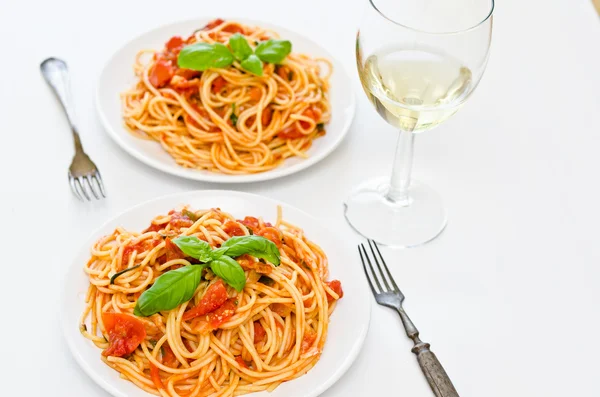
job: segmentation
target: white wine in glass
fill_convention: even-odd
[[[414,247],[432,240],[442,232],[446,224],[446,217],[440,196],[432,189],[411,179],[414,138],[416,134],[436,127],[457,112],[478,85],[487,64],[492,28],[493,0],[369,0],[357,37],[356,50],[357,67],[364,91],[380,116],[400,131],[392,175],[367,181],[355,189],[345,202],[345,216],[352,227],[364,236],[386,245],[397,247]]]
[[[425,51],[407,50],[394,50],[371,55],[363,62],[358,63],[359,74],[365,92],[381,116],[389,123],[403,130],[411,130],[415,133],[432,128],[444,121],[456,112],[466,96],[471,91],[472,75],[470,69],[451,57]]]

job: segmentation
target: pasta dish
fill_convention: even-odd
[[[276,32],[235,22],[216,19],[187,37],[176,36],[169,39],[162,50],[143,50],[138,53],[133,67],[138,81],[133,87],[122,93],[122,109],[125,125],[135,136],[158,141],[178,165],[188,168],[231,174],[243,174],[263,172],[279,166],[288,158],[295,156],[305,158],[313,140],[325,134],[325,125],[330,119],[329,82],[332,66],[329,60],[291,52],[292,42],[278,39]]]
[[[340,280],[329,281],[327,257],[320,247],[305,236],[303,230],[282,220],[280,208],[275,225],[249,215],[240,221],[219,209],[195,210],[186,207],[154,218],[149,227],[140,233],[118,228],[110,235],[100,238],[91,248],[91,256],[84,268],[90,282],[80,324],[80,332],[102,350],[101,359],[123,377],[149,393],[161,396],[231,396],[266,390],[271,391],[282,383],[303,375],[317,363],[323,350],[327,335],[329,318],[343,294]]]

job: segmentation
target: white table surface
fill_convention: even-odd
[[[360,90],[354,62],[354,37],[364,1],[153,1],[7,1],[0,1],[0,93],[1,135],[0,154],[2,219],[0,361],[3,395],[38,396],[108,396],[80,370],[67,349],[58,322],[62,278],[74,254],[88,234],[107,219],[133,205],[164,194],[197,189],[227,188],[257,193],[285,201],[322,218],[347,239],[350,251],[358,240],[345,224],[340,203],[353,186],[370,176],[389,173],[396,134],[375,113]],[[422,248],[398,251],[384,250],[407,300],[405,308],[440,359],[463,397],[550,396],[599,396],[600,304],[600,192],[598,188],[600,163],[600,20],[588,0],[503,0],[497,5],[492,51],[488,69],[475,95],[460,113],[439,128],[417,138],[414,176],[442,192],[450,221],[442,237]],[[93,94],[98,73],[106,59],[123,41],[160,24],[205,15],[249,17],[282,24],[320,42],[345,64],[353,79],[358,99],[357,115],[348,138],[331,156],[308,170],[284,179],[245,185],[215,185],[184,180],[158,172],[129,157],[104,134],[94,110]],[[354,366],[324,396],[431,396],[394,311],[374,305],[371,326],[365,345]],[[39,73],[39,64],[47,55],[66,58],[72,71],[72,86],[84,145],[103,173],[109,199],[91,204],[79,203],[70,192],[66,179],[73,148],[65,117]]]

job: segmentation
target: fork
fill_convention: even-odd
[[[447,374],[435,355],[429,348],[430,344],[422,342],[419,337],[419,332],[403,309],[402,304],[405,297],[396,284],[375,241],[367,240],[372,255],[373,261],[362,243],[358,246],[359,253],[368,282],[378,304],[395,309],[400,316],[407,335],[414,343],[412,351],[417,357],[420,367],[436,397],[459,397],[459,396]],[[367,263],[370,273],[367,269]]]
[[[58,98],[65,112],[70,125],[74,141],[75,153],[68,174],[71,189],[78,199],[91,201],[93,196],[99,200],[101,196],[106,197],[105,191],[100,173],[97,167],[85,152],[82,145],[80,137],[74,122],[75,118],[72,103],[71,94],[69,88],[69,81],[68,68],[65,62],[56,58],[48,58],[41,63],[40,68],[43,76]]]

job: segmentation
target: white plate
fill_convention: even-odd
[[[293,207],[261,196],[238,192],[213,190],[183,193],[167,196],[143,203],[128,210],[109,221],[93,233],[77,255],[67,275],[61,305],[63,331],[70,349],[76,360],[90,377],[113,396],[122,397],[146,397],[151,396],[128,381],[120,378],[119,374],[101,361],[101,350],[79,333],[79,323],[89,282],[83,268],[90,255],[90,247],[99,237],[112,233],[118,225],[130,230],[143,230],[155,216],[186,204],[196,209],[218,207],[238,218],[248,215],[261,216],[267,221],[275,221],[278,204],[282,205],[284,219],[304,229],[306,236],[323,248],[329,259],[330,277],[341,280],[345,295],[339,302],[332,316],[323,353],[315,367],[302,377],[282,384],[272,393],[262,392],[251,395],[258,397],[313,397],[322,393],[342,376],[356,358],[362,346],[369,326],[372,297],[367,288],[355,250],[339,241],[335,234],[325,228],[319,220]]]
[[[121,113],[121,103],[119,94],[137,82],[132,68],[136,53],[142,49],[161,49],[169,38],[176,35],[185,36],[209,22],[213,18],[202,18],[171,24],[154,29],[132,40],[116,52],[108,62],[101,73],[96,94],[96,106],[101,122],[106,130],[119,146],[132,156],[152,167],[171,174],[186,178],[209,182],[233,183],[263,181],[291,174],[313,165],[331,153],[341,142],[347,133],[354,115],[355,107],[355,98],[352,89],[353,85],[342,65],[337,61],[322,47],[301,35],[268,23],[243,19],[234,19],[245,24],[259,26],[277,31],[283,38],[292,41],[294,52],[306,53],[314,57],[325,57],[333,62],[334,69],[331,79],[330,99],[332,108],[332,119],[326,126],[326,135],[315,140],[308,152],[309,159],[293,158],[287,159],[282,165],[272,170],[256,174],[238,175],[229,175],[180,167],[158,142],[145,140],[137,138],[127,131],[124,125]]]

